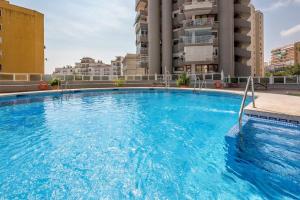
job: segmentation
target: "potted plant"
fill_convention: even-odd
[[[190,78],[188,77],[186,73],[183,73],[183,75],[182,73],[176,81],[177,86],[180,87],[185,88],[189,87],[190,82]]]
[[[118,79],[114,80],[114,83],[116,87],[123,87],[125,83],[125,80],[121,79]]]
[[[53,90],[57,90],[61,84],[61,81],[59,79],[55,78],[51,80],[50,83],[51,86]]]

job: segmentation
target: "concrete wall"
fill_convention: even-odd
[[[149,0],[148,3],[148,31],[149,51],[149,74],[160,74],[161,72],[161,57],[160,59],[161,54],[160,41],[161,41],[160,34],[160,0]]]
[[[172,22],[172,0],[163,0],[162,3],[162,51],[162,69],[163,73],[165,73],[165,69],[170,73],[174,72],[173,71],[172,66],[172,50],[173,40],[172,35],[173,37]]]
[[[218,9],[220,25],[219,26],[219,71],[224,71],[224,75],[227,76],[229,75],[234,76],[234,65],[235,67],[234,58],[234,0],[219,0],[218,3]]]
[[[185,56],[185,60],[188,62],[203,60],[202,61],[208,60],[212,60],[213,58],[213,46],[186,46],[188,47],[184,47]]]
[[[3,42],[0,48],[2,52],[2,56],[0,58],[0,64],[2,65],[2,69],[0,72],[7,73],[44,73],[44,18],[43,14],[30,10],[9,4],[8,1],[0,0],[0,8],[2,12],[2,16],[0,16],[2,27],[0,34]]]

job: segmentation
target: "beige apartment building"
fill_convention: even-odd
[[[139,57],[135,54],[126,54],[126,55],[122,60],[122,70],[123,68],[122,74],[127,76],[130,75],[134,75],[132,76],[139,75],[144,75],[146,74],[145,69],[146,68],[142,68],[138,65],[139,61]]]
[[[122,72],[123,71],[122,68],[122,63],[123,57],[121,56],[116,56],[116,58],[115,59],[111,61],[112,71],[113,69],[113,75],[119,75],[117,76],[123,75]]]
[[[249,34],[251,38],[251,44],[249,49],[251,52],[251,59],[249,63],[251,67],[251,74],[254,76],[258,76],[262,77],[265,75],[264,60],[264,17],[262,12],[254,9],[256,8],[252,4],[251,6],[251,15],[250,19],[251,25],[251,30]]]
[[[169,73],[180,73],[184,72],[197,73],[219,72],[223,71],[225,75],[238,76],[251,75],[251,68],[249,64],[251,57],[251,52],[249,49],[251,42],[251,38],[248,34],[252,28],[249,19],[251,15],[250,0],[155,0],[136,0],[136,10],[137,14],[135,24],[137,53],[139,61],[139,66],[145,68],[147,74],[164,73],[166,69]]]
[[[296,42],[296,43],[288,45],[278,48],[272,50],[271,53],[272,54],[271,59],[271,64],[272,68],[280,68],[293,65],[300,64],[300,42]]]
[[[84,58],[80,59],[80,62],[75,63],[75,65],[74,67],[70,66],[68,66],[60,68],[55,68],[55,70],[53,74],[60,75],[77,75],[96,76],[108,76],[113,75],[113,69],[111,65],[106,64],[101,61],[96,61],[95,59],[88,57],[82,57]]]

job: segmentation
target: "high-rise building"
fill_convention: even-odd
[[[144,67],[149,74],[162,73],[166,70],[171,73],[180,73],[184,72],[197,73],[219,72],[223,71],[225,75],[238,76],[251,75],[251,69],[248,62],[251,58],[251,53],[248,49],[251,43],[251,38],[247,35],[251,29],[251,24],[248,20],[251,15],[250,0],[155,0],[136,0],[136,7],[137,15],[135,24],[137,52],[139,59],[139,66]]]
[[[278,48],[272,50],[271,53],[272,54],[271,59],[271,66],[274,68],[279,68],[300,64],[300,42],[296,42],[296,43],[288,45]]]
[[[31,10],[10,4],[7,0],[0,0],[0,72],[5,73],[44,73],[44,15],[36,11]]]
[[[258,10],[255,10],[255,6],[251,5],[251,16],[249,21],[251,22],[251,30],[249,34],[251,38],[251,44],[249,49],[251,52],[251,59],[249,65],[250,63],[251,69],[251,74],[255,76],[264,76],[265,72],[264,63],[264,17],[262,12]]]

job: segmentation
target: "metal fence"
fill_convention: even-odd
[[[21,82],[44,81],[49,81],[52,79],[58,79],[62,81],[112,81],[116,80],[135,81],[154,81],[165,80],[167,75],[168,76],[168,80],[175,81],[179,78],[180,74],[163,75],[165,74],[145,75],[128,75],[124,76],[110,75],[109,76],[105,75],[102,76],[98,75],[58,75],[36,74],[29,74],[7,73],[0,73],[0,82],[6,81]],[[210,80],[212,81],[217,80],[221,80],[221,74],[219,73],[208,73],[206,74],[191,74],[187,75],[189,76],[191,80],[195,80],[195,77],[200,77],[200,79]]]
[[[95,75],[97,76],[91,75],[53,75],[41,74],[27,73],[29,74],[23,73],[0,73],[0,85],[2,81],[3,82],[30,82],[49,81],[56,78],[62,81],[99,81],[108,82],[121,79],[127,81],[155,81],[166,80],[166,76],[168,76],[168,80],[175,81],[179,78],[180,74],[162,75],[164,74],[146,75],[133,75],[119,76],[115,75],[103,76]],[[227,77],[223,77],[221,73],[208,73],[204,74],[187,74],[193,82],[197,78],[201,80],[211,81],[215,81],[222,80],[226,83],[235,83],[242,84],[247,82],[247,77],[239,77],[235,78]],[[254,82],[264,84],[300,84],[300,76],[278,76],[274,77],[254,77]]]
[[[292,84],[300,84],[300,76],[275,76],[271,77],[254,77],[254,81],[255,83],[266,84],[274,85],[279,84],[285,84],[283,85]],[[236,83],[240,84],[243,83],[247,83],[247,81],[248,77],[239,77],[235,78],[225,77],[224,80],[224,82],[229,83]]]

